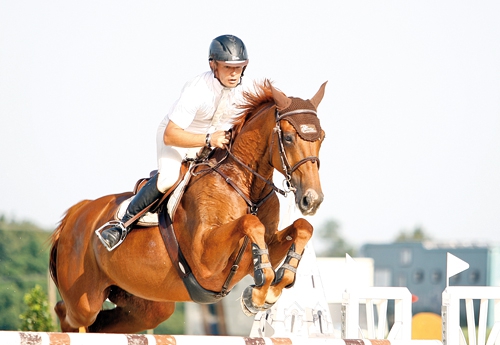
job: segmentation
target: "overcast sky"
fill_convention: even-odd
[[[47,229],[54,228],[67,208],[81,200],[130,190],[136,181],[156,168],[155,135],[157,126],[187,80],[208,69],[207,54],[210,41],[218,35],[230,33],[239,36],[246,44],[250,55],[249,78],[269,78],[288,95],[310,99],[327,79],[327,91],[318,113],[327,136],[320,155],[324,202],[316,215],[308,218],[316,227],[331,219],[338,221],[342,235],[353,244],[392,241],[401,230],[412,230],[419,225],[436,240],[499,242],[500,230],[500,7],[499,1],[260,1],[0,1],[0,212],[10,219],[31,221]]]

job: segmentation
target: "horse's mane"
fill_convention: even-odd
[[[235,133],[239,133],[244,124],[256,114],[258,109],[263,105],[272,102],[274,103],[274,100],[271,88],[271,80],[266,79],[261,82],[254,82],[253,86],[253,90],[246,90],[243,92],[244,102],[237,107],[241,110],[241,113],[234,123],[234,129]]]

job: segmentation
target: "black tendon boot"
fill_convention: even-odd
[[[163,195],[158,189],[157,186],[158,174],[157,174],[149,180],[140,190],[130,203],[124,215],[121,220],[121,224],[118,224],[110,228],[103,230],[100,235],[101,240],[108,250],[112,250],[125,239],[127,233],[131,231],[131,226],[127,227],[122,225],[132,218],[138,213],[151,204]]]

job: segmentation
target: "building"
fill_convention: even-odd
[[[374,286],[395,286],[407,287],[413,295],[417,296],[418,300],[412,306],[413,314],[421,312],[432,312],[441,315],[442,293],[446,287],[446,256],[448,252],[471,265],[468,269],[450,278],[449,286],[500,286],[500,248],[486,245],[461,245],[414,242],[398,242],[387,244],[365,244],[360,251],[360,256],[374,258]],[[465,310],[461,306],[462,320],[465,316]],[[476,316],[478,312],[478,304],[475,303]]]

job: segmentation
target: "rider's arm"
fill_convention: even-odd
[[[188,148],[193,147],[200,147],[205,145],[205,134],[196,134],[186,131],[182,128],[174,123],[173,121],[169,121],[165,129],[164,136],[164,141],[165,145],[169,146],[184,147]]]
[[[165,129],[163,140],[164,140],[165,145],[170,146],[183,147],[187,148],[196,147],[200,147],[205,146],[206,142],[206,134],[197,134],[186,131],[172,121],[169,121]],[[223,148],[223,145],[230,143],[224,131],[217,131],[212,133],[210,137],[210,146],[216,147]]]

